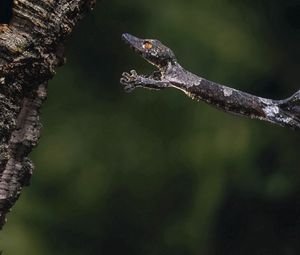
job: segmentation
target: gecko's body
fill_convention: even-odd
[[[132,49],[149,62],[159,69],[150,75],[139,75],[133,70],[129,73],[123,73],[121,81],[127,91],[130,91],[137,87],[141,87],[149,89],[156,89],[158,90],[171,87],[181,90],[193,99],[200,100],[212,105],[224,111],[268,121],[279,125],[296,129],[300,129],[300,90],[290,98],[283,100],[275,100],[258,97],[232,88],[221,85],[198,76],[184,69],[178,62],[173,52],[159,41],[151,39],[140,39],[128,34],[123,34],[122,38]]]

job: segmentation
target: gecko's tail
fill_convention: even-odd
[[[300,90],[299,90],[290,97],[286,99],[282,100],[281,99],[278,103],[279,110],[280,108],[279,113],[281,116],[282,120],[285,124],[291,128],[296,130],[300,130]]]

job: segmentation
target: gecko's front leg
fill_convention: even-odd
[[[130,73],[125,72],[122,74],[122,78],[120,80],[121,84],[123,84],[126,92],[130,92],[135,89],[135,88],[140,87],[153,90],[160,90],[165,88],[168,87],[168,81],[166,80],[161,79],[157,73],[157,72],[153,73],[153,74],[148,76],[142,75],[138,75],[136,71],[131,69]]]

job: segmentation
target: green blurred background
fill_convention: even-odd
[[[190,255],[253,255],[300,254],[300,159],[299,154],[300,133],[255,120],[251,120],[226,114],[204,104],[193,101],[180,92],[173,89],[155,92],[138,89],[130,94],[125,93],[119,83],[120,73],[135,68],[140,73],[149,73],[154,69],[130,50],[120,39],[122,32],[128,32],[143,38],[157,38],[173,49],[180,63],[187,69],[206,78],[261,96],[278,99],[287,97],[299,89],[300,51],[300,4],[298,0],[215,0],[207,1],[154,0],[150,1],[132,0],[99,1],[95,10],[77,26],[66,46],[67,63],[49,84],[49,98],[42,111],[43,133],[39,145],[30,156],[37,166],[30,187],[24,189],[21,197],[8,216],[8,221],[0,236],[0,248],[7,254],[59,254]]]

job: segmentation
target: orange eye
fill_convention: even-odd
[[[143,48],[147,49],[151,49],[153,46],[151,42],[147,41],[143,43]]]

